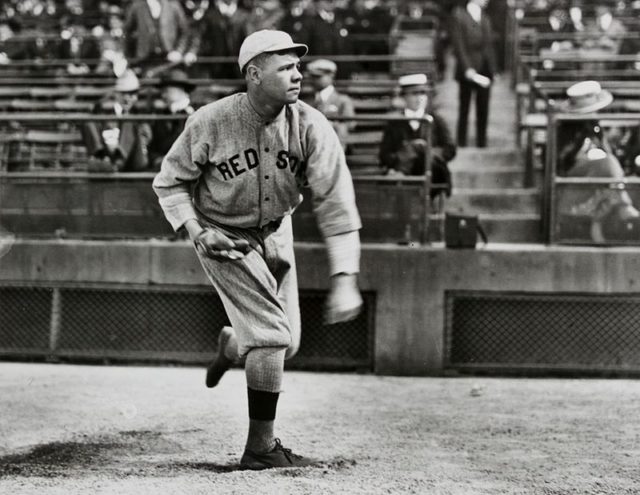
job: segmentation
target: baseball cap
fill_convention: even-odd
[[[307,45],[298,43],[294,43],[290,35],[283,31],[265,29],[253,33],[246,37],[240,48],[238,59],[238,64],[241,71],[249,61],[258,55],[264,53],[268,53],[286,50],[295,50],[300,57],[304,56],[308,51]]]
[[[327,59],[317,59],[308,63],[306,67],[308,72],[313,75],[335,74],[337,72],[337,68],[336,64],[332,61]]]

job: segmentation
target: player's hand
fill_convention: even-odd
[[[328,324],[333,324],[345,321],[351,320],[357,317],[361,310],[363,301],[357,285],[357,275],[340,274],[331,277],[331,288],[326,303],[325,322]]]
[[[205,256],[221,261],[242,259],[250,249],[250,245],[248,241],[244,239],[232,240],[220,231],[210,228],[204,228],[194,239],[194,243],[199,253]]]

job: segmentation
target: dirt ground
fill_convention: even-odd
[[[0,363],[0,493],[13,494],[142,494],[396,494],[640,494],[640,380],[460,378],[406,378],[348,374],[287,372],[279,409],[278,432],[285,446],[322,460],[318,467],[250,472],[236,469],[245,439],[246,395],[242,370],[231,370],[216,390],[205,389],[203,369],[173,367],[80,366],[47,364]]]

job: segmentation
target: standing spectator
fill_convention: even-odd
[[[148,146],[151,136],[151,130],[149,124],[137,122],[119,122],[115,120],[111,122],[90,122],[82,127],[83,140],[89,156],[89,170],[94,171],[125,172],[146,170],[148,166]],[[139,82],[132,70],[128,69],[123,75],[116,80],[114,92],[103,99],[96,106],[95,113],[108,114],[119,116],[131,113],[136,102],[139,88]]]
[[[285,15],[285,11],[282,6],[279,0],[251,0],[252,8],[251,8],[247,26],[248,32],[251,33],[265,29],[273,29],[279,26]]]
[[[249,12],[239,4],[237,0],[214,0],[205,11],[201,19],[196,22],[194,29],[195,33],[192,48],[194,52],[203,57],[215,56],[226,57],[236,57],[243,39],[248,35],[249,23]],[[234,63],[216,63],[197,66],[194,73],[209,78],[224,78],[233,79],[239,77],[239,73]]]
[[[137,58],[143,70],[148,70],[167,61],[172,64],[180,63],[188,51],[190,38],[188,20],[178,0],[134,0],[126,11],[124,28],[127,44],[127,58]]]
[[[186,73],[179,69],[174,69],[163,74],[160,79],[159,86],[161,90],[162,98],[160,108],[156,108],[156,113],[163,115],[184,115],[185,119],[194,112],[190,99],[190,94],[195,87],[190,81]],[[154,122],[152,128],[152,138],[149,144],[149,158],[151,166],[154,170],[159,170],[162,160],[184,128],[184,121],[178,120],[160,120]]]
[[[490,89],[495,72],[496,63],[494,54],[493,33],[489,19],[482,13],[489,0],[469,0],[465,8],[459,7],[453,12],[450,33],[457,61],[456,78],[459,83],[459,106],[457,132],[458,146],[467,146],[467,138],[468,116],[472,97],[475,92],[476,100],[476,143],[478,147],[487,147],[487,130],[490,96]]]
[[[128,65],[125,52],[124,29],[123,31],[124,22],[122,10],[118,5],[109,5],[106,10],[106,17],[105,26],[101,25],[94,27],[93,32],[98,41],[100,53],[100,60],[95,70],[96,74],[114,74],[121,77]]]
[[[342,19],[336,15],[336,7],[335,0],[317,0],[315,4],[315,14],[308,37],[310,49],[313,53],[320,55],[335,55],[343,53],[352,53],[349,44],[347,36],[348,32],[343,23]]]
[[[411,120],[402,122],[394,121],[389,122],[384,132],[380,148],[379,155],[382,166],[386,168],[388,175],[425,175],[425,153],[427,142],[427,126],[420,120]],[[456,156],[456,146],[446,123],[436,112],[430,112],[433,122],[431,128],[431,161],[432,183],[446,185],[446,189],[432,190],[431,194],[432,198],[443,192],[448,196],[451,194],[451,175],[448,168],[448,162]],[[428,113],[428,95],[427,76],[423,74],[413,74],[400,77],[398,81],[404,101],[406,106],[402,114],[406,117],[414,117],[421,120]]]
[[[280,29],[289,34],[301,43],[305,44],[309,44],[308,36],[312,28],[313,18],[312,10],[310,7],[310,0],[291,0],[280,23]]]
[[[349,96],[338,92],[334,85],[334,81],[337,70],[337,66],[333,61],[325,59],[317,59],[307,64],[307,70],[311,78],[311,82],[315,91],[314,101],[310,104],[323,113],[329,120],[333,117],[350,117],[355,115],[353,103]],[[353,122],[345,121],[334,121],[332,124],[337,134],[344,149],[346,150],[349,132],[353,127]]]
[[[353,0],[351,7],[346,12],[344,24],[340,29],[347,29],[349,33],[342,32],[341,35],[355,36],[355,42],[350,42],[350,53],[367,56],[388,55],[390,51],[389,44],[389,36],[394,18],[389,13],[388,9],[383,6],[380,0]],[[389,72],[389,63],[385,61],[366,61],[360,63],[358,70],[380,72]],[[342,18],[341,12],[336,13]],[[343,44],[349,40],[344,39]]]

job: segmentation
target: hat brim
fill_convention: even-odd
[[[308,53],[308,46],[304,44],[298,43],[283,43],[285,44],[278,45],[271,47],[267,50],[264,50],[263,53],[272,53],[291,50],[296,52],[296,53],[300,58]]]
[[[591,113],[597,111],[606,107],[613,102],[613,97],[612,93],[606,90],[601,90],[601,92],[599,93],[597,101],[591,104],[582,106],[571,105],[570,100],[565,101],[561,108],[562,111],[573,113]]]

